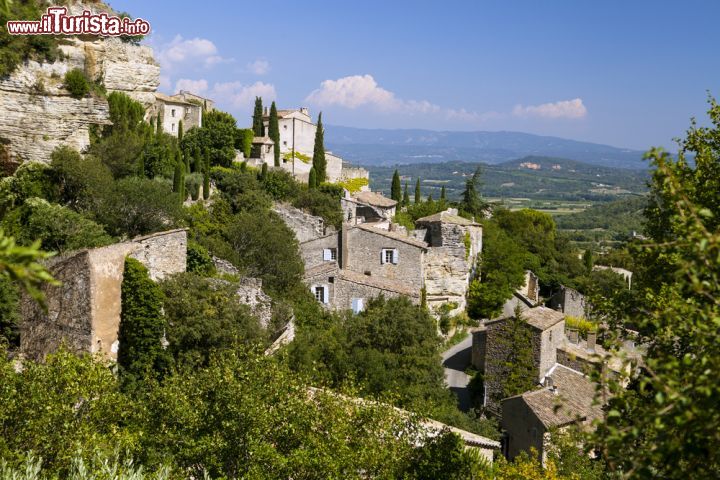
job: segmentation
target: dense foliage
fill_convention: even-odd
[[[324,133],[322,121],[322,113],[319,113],[316,128],[316,132],[313,151],[312,161],[312,165],[315,170],[317,184],[320,184],[326,181],[327,177],[327,161],[325,157],[324,138]]]
[[[88,80],[83,71],[78,68],[67,71],[64,77],[64,86],[73,98],[79,99],[84,97],[90,90],[90,85]]]
[[[46,8],[45,4],[37,0],[11,1],[6,0],[0,6],[0,18],[0,25],[4,26],[0,30],[0,78],[8,76],[23,62],[30,59],[42,62],[52,62],[61,57],[62,54],[58,47],[58,41],[56,37],[48,35],[10,35],[5,27],[7,20],[39,20]]]

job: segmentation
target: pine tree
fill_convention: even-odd
[[[462,197],[461,208],[472,215],[478,217],[482,216],[487,206],[478,193],[477,189],[480,185],[480,181],[481,169],[478,167],[472,177],[467,180],[465,190]]]
[[[406,181],[404,188],[404,192],[402,201],[402,205],[404,206],[408,206],[410,203],[409,195],[408,190],[408,186]]]
[[[414,198],[414,203],[418,205],[421,201],[420,179],[418,178],[416,182]]]
[[[317,174],[314,166],[310,169],[309,176],[308,185],[310,189],[312,189],[316,188],[317,184]]]
[[[443,185],[441,189],[440,199],[441,201],[445,201],[446,199],[446,189],[444,185]]]
[[[269,137],[273,140],[274,144],[274,166],[279,168],[280,164],[280,134],[278,122],[278,116],[275,102],[273,101],[271,105],[269,121],[268,132]]]
[[[180,120],[178,126],[178,143],[179,145],[182,141],[183,137],[183,122],[184,121]]]
[[[262,118],[263,114],[262,97],[256,97],[254,110],[253,117],[253,132],[256,137],[263,137],[265,136],[263,120]]]
[[[326,181],[326,173],[327,165],[325,157],[324,142],[324,134],[321,116],[323,112],[319,112],[315,140],[313,155],[312,160],[312,164],[316,174],[316,186]]]
[[[402,193],[399,173],[397,168],[394,173],[392,178],[391,191],[391,199],[400,202],[402,198]]]

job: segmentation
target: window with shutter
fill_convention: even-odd
[[[328,286],[325,286],[321,287],[323,290],[323,298],[322,302],[325,304],[328,304],[329,302],[329,288]]]
[[[394,264],[398,264],[399,260],[399,256],[398,249],[394,249],[392,250],[393,254],[393,258],[392,263]]]
[[[355,314],[357,314],[363,311],[364,309],[364,299],[362,298],[355,298],[353,299],[352,300],[352,309]]]

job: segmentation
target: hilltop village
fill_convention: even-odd
[[[657,170],[651,184],[655,206],[644,211],[648,231],[600,253],[574,244],[547,213],[489,202],[482,196],[483,172],[465,175],[462,194],[433,196],[422,180],[395,169],[388,192],[376,191],[369,172],[325,148],[324,115],[306,107],[286,108],[256,96],[252,118],[237,118],[222,109],[222,100],[196,91],[158,92],[161,71],[153,50],[138,38],[72,37],[27,42],[2,35],[0,58],[10,59],[0,77],[0,478],[26,478],[16,472],[36,472],[34,478],[130,478],[250,478],[557,479],[674,478],[661,461],[684,451],[672,469],[692,468],[696,478],[711,478],[719,466],[714,451],[688,448],[681,433],[687,428],[714,447],[715,424],[704,416],[716,410],[717,374],[717,202],[691,179],[717,176],[717,144],[691,129],[694,166],[653,150]],[[10,2],[2,15],[21,18],[39,15],[42,1]],[[100,1],[70,2],[69,12],[114,12]],[[710,102],[717,135],[720,111]]]

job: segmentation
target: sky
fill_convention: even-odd
[[[324,123],[365,128],[424,128],[434,130],[520,131],[644,150],[654,145],[674,149],[672,139],[684,135],[692,116],[705,123],[708,92],[720,97],[720,0],[649,1],[505,0],[434,1],[416,0],[302,0],[227,0],[186,1],[110,0],[111,7],[151,22],[152,34],[145,40],[161,64],[161,91],[172,93],[183,88],[215,99],[219,107],[235,115],[240,126],[249,126],[255,96],[262,96],[265,105],[274,99],[280,109],[308,106],[313,117],[322,110]]]

